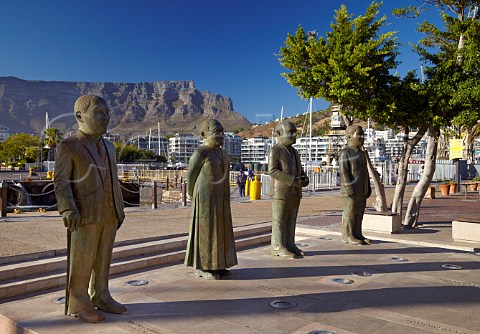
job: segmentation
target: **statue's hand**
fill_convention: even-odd
[[[302,187],[305,187],[309,185],[309,179],[307,175],[304,174],[299,177],[300,179],[300,183]]]
[[[346,188],[345,191],[346,195],[351,198],[354,198],[354,194],[353,189],[349,188]]]
[[[301,189],[302,188],[301,179],[300,177],[295,177],[293,181],[292,187],[293,185],[293,187]]]
[[[80,225],[81,218],[79,212],[76,210],[69,210],[62,213],[63,220],[64,222],[64,226],[68,228],[69,231],[76,231]]]

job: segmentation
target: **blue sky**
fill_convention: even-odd
[[[209,91],[230,97],[233,101],[234,109],[256,124],[278,118],[283,105],[285,117],[308,111],[308,101],[302,100],[280,74],[286,70],[280,66],[275,55],[283,44],[288,33],[294,34],[298,26],[302,25],[306,31],[315,30],[322,36],[329,30],[335,11],[343,2],[354,15],[363,14],[371,1],[349,0],[173,0],[0,0],[0,76],[12,76],[32,80],[130,82],[145,82],[171,80],[194,80],[197,89]],[[405,44],[418,41],[421,37],[415,30],[417,22],[410,19],[396,19],[391,14],[391,9],[402,5],[419,4],[419,0],[385,0],[381,11],[388,16],[388,30],[398,31],[398,40]],[[420,62],[409,46],[401,47],[399,74],[403,74],[409,69],[419,69]],[[328,104],[324,101],[315,100],[314,109],[325,108]]]

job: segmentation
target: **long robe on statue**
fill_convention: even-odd
[[[190,158],[187,176],[187,191],[192,201],[192,215],[184,265],[203,270],[222,270],[236,265],[237,261],[230,205],[230,186],[229,163],[226,154],[222,148],[215,149],[208,146],[200,146]]]

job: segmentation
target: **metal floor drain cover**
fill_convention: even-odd
[[[148,285],[148,281],[146,280],[130,280],[124,283],[127,285],[136,286]]]
[[[365,271],[356,271],[352,272],[352,274],[358,276],[367,277],[372,276],[372,273]]]
[[[337,333],[326,330],[314,330],[312,331],[311,331],[307,334],[335,334]]]
[[[327,237],[321,237],[318,239],[323,240],[333,240],[331,238]]]
[[[297,243],[296,246],[303,247],[307,247],[308,245],[309,244],[301,243]]]
[[[395,262],[407,262],[408,260],[408,259],[400,257],[391,257],[391,260]]]
[[[342,278],[333,278],[332,281],[336,283],[345,284],[350,284],[354,283],[354,280]]]
[[[293,308],[297,306],[298,305],[294,302],[283,300],[277,300],[270,302],[270,306],[274,308],[285,309]]]
[[[65,298],[63,295],[62,297],[54,298],[53,301],[54,303],[61,304],[65,304]]]
[[[458,270],[463,269],[463,267],[459,265],[451,264],[444,264],[440,266],[443,266],[441,267],[445,269]]]

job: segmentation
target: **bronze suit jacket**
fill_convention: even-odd
[[[302,189],[293,186],[293,184],[295,177],[301,176],[303,173],[301,162],[298,152],[292,146],[290,149],[279,143],[275,144],[269,152],[269,159],[268,163],[269,175],[271,176],[270,191],[270,197],[274,199],[288,200],[291,196],[302,197]]]
[[[79,130],[75,135],[69,137],[60,142],[57,149],[57,158],[55,164],[54,184],[59,214],[69,210],[78,210],[81,217],[81,224],[96,224],[102,222],[107,211],[114,209],[117,215],[119,228],[124,219],[124,205],[117,173],[114,145],[101,137],[100,140],[106,149],[109,169],[104,172],[109,173],[111,185],[105,188],[111,190],[113,194],[107,194],[102,184],[106,180],[99,168],[104,168],[94,142]],[[113,203],[107,199],[113,198]]]
[[[363,194],[369,197],[371,193],[371,188],[367,164],[367,157],[365,152],[350,146],[347,146],[339,152],[339,165],[341,180],[341,193],[346,194],[348,190],[355,194]]]

